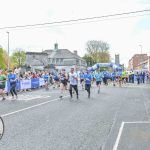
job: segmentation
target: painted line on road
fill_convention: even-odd
[[[22,95],[21,97],[19,96],[20,97],[16,100],[21,101],[28,101],[41,98],[48,98],[52,96],[43,96],[45,97],[41,96],[37,96],[28,98],[22,98]],[[7,100],[13,101],[13,100],[10,96]]]
[[[25,99],[25,101],[34,100],[34,99],[45,98],[50,98],[52,96],[47,96],[41,97],[43,96],[37,96],[39,97],[29,98]]]
[[[125,122],[123,122],[122,121],[121,126],[119,130],[119,131],[115,144],[113,148],[113,150],[117,150],[118,146],[122,133],[124,126]]]
[[[61,99],[60,98],[56,98],[56,99],[51,100],[41,103],[28,107],[22,109],[12,112],[5,114],[1,115],[1,117],[6,117],[17,113],[22,112],[26,110],[27,110],[40,106],[47,104],[51,102],[57,101]],[[69,97],[69,95],[65,96],[64,97],[64,98]]]
[[[147,124],[148,123],[149,125],[150,121],[135,121],[133,122],[123,122],[121,123],[121,127],[120,127],[118,135],[115,143],[113,147],[113,150],[117,150],[119,143],[122,133],[123,129],[125,124]]]
[[[137,123],[141,124],[144,123],[142,124],[150,123],[150,121],[135,121],[131,122],[124,122],[124,124],[139,124]]]

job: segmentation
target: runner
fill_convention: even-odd
[[[116,86],[116,71],[113,71],[111,75],[112,76],[113,86]]]
[[[100,92],[100,87],[102,80],[104,76],[103,77],[103,73],[99,72],[98,74],[97,72],[94,76],[95,80],[96,80],[96,84],[98,89],[98,95]]]
[[[16,100],[18,98],[16,90],[16,82],[17,78],[15,73],[11,72],[13,71],[11,69],[10,72],[8,75],[8,79],[10,83],[10,90],[12,97],[13,100],[14,98],[14,94],[16,96]]]
[[[92,76],[89,72],[88,69],[84,75],[85,83],[85,90],[87,90],[88,94],[88,98],[90,98],[90,90],[91,86]]]
[[[58,88],[59,86],[59,78],[56,72],[53,76],[54,84],[53,88]]]
[[[122,87],[122,72],[117,71],[116,75],[118,83],[119,83],[119,87]]]
[[[61,93],[59,98],[62,99],[63,98],[63,94],[66,89],[67,83],[67,76],[65,70],[66,69],[62,69],[62,70],[59,77],[60,81],[60,87]]]
[[[70,96],[71,100],[73,96],[72,95],[72,88],[75,90],[77,97],[78,100],[78,85],[77,87],[78,83],[77,73],[74,72],[74,68],[71,68],[71,70],[69,74],[70,87],[69,88]]]
[[[82,87],[82,90],[84,90],[84,72],[81,72],[80,75],[80,83]]]
[[[49,75],[46,71],[45,74],[43,76],[45,83],[45,89],[48,90],[49,90],[48,84],[49,80]]]
[[[6,93],[4,91],[5,87],[6,77],[3,73],[1,69],[0,71],[0,95],[2,96],[2,100],[5,100],[4,94]]]

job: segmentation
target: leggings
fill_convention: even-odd
[[[90,92],[91,84],[85,84],[85,90],[87,90],[89,96],[90,96]]]
[[[69,93],[70,91],[70,95],[72,98],[72,89],[73,87],[75,91],[77,96],[78,96],[78,90],[77,85],[71,85],[70,83]]]
[[[14,96],[14,93],[17,97],[16,87],[16,84],[12,84],[10,90],[12,96]]]

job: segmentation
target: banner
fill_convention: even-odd
[[[39,86],[39,78],[32,78],[31,81],[31,88],[38,88]]]
[[[23,89],[30,89],[31,87],[31,79],[27,79],[29,80],[20,80],[20,87],[21,91]]]
[[[41,86],[45,85],[45,82],[43,78],[39,78],[39,86]]]

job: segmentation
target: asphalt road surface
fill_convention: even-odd
[[[68,91],[65,92],[65,96],[61,101],[58,97],[60,92],[56,89],[48,91],[42,89],[30,92],[20,93],[18,100],[12,100],[8,97],[6,101],[0,101],[0,114],[3,118],[5,125],[5,132],[0,144],[0,150],[139,150],[150,150],[150,145],[148,141],[150,141],[150,87],[143,85],[137,87],[136,85],[128,85],[122,88],[110,86],[103,86],[99,95],[95,86],[91,88],[91,97],[89,100],[86,91],[79,90],[79,100],[77,100],[75,94],[72,101],[70,100]]]

